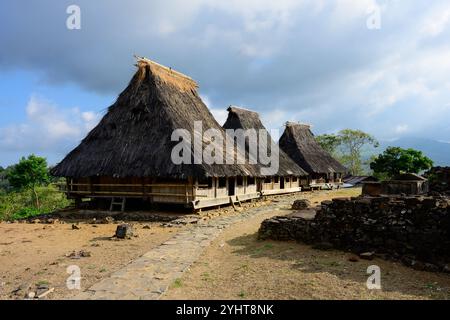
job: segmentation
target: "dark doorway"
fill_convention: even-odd
[[[230,196],[234,196],[235,194],[235,179],[234,177],[230,177],[229,179],[228,177],[228,195]]]
[[[284,177],[280,177],[280,189],[284,189],[285,187],[285,178]]]

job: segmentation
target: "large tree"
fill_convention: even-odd
[[[363,173],[362,165],[363,163],[361,154],[364,147],[370,145],[378,147],[378,141],[371,135],[360,130],[344,129],[335,134],[326,134],[317,136],[316,139],[321,146],[339,160],[343,165],[347,167],[352,175],[358,175]]]
[[[424,170],[430,169],[433,165],[433,161],[427,157],[420,151],[412,149],[404,149],[397,147],[388,147],[386,150],[371,162],[370,167],[374,172],[376,174],[387,175],[389,178],[401,173],[418,173]]]
[[[320,135],[316,136],[316,141],[320,144],[322,148],[334,156],[338,156],[336,154],[336,150],[339,145],[340,145],[341,141],[340,142],[340,137],[334,134],[322,134],[324,135]]]
[[[37,186],[49,184],[50,178],[47,166],[47,162],[45,158],[39,157],[33,154],[27,157],[29,158],[22,157],[19,163],[14,166],[7,176],[9,183],[13,188],[21,190],[26,189],[30,189],[33,194],[33,201],[36,208],[40,209],[40,204],[38,195],[36,189]]]

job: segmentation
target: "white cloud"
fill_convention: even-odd
[[[409,126],[405,124],[400,124],[396,126],[395,131],[397,133],[401,134],[407,132],[409,128]]]
[[[422,35],[430,37],[435,37],[439,35],[444,32],[448,25],[450,21],[450,7],[448,4],[444,6],[433,7],[430,11],[431,11],[426,17],[422,23],[421,29]]]
[[[36,152],[50,153],[55,152],[67,152],[69,147],[73,147],[83,136],[99,122],[99,115],[90,111],[86,112],[82,112],[77,108],[66,109],[58,107],[50,101],[36,95],[32,95],[25,109],[27,117],[23,123],[10,125],[5,127],[0,127],[0,146],[1,150],[18,151],[25,153]]]

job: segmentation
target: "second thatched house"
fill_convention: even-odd
[[[258,179],[258,191],[260,191],[262,195],[266,195],[288,193],[301,191],[302,187],[308,186],[308,173],[300,167],[281,150],[279,150],[278,165],[278,172],[276,174]],[[234,106],[230,106],[228,109],[228,117],[223,127],[225,129],[233,129],[254,130],[258,135],[262,129],[262,133],[267,137],[268,145],[267,143],[268,151],[271,153],[270,146],[273,141],[269,133],[264,126],[261,121],[258,113],[245,109]],[[250,146],[246,145],[246,152],[249,153]],[[260,147],[259,141],[255,144]]]
[[[289,122],[286,125],[285,130],[279,141],[280,148],[302,168],[310,174],[310,188],[322,188],[338,186],[342,185],[342,179],[347,170],[344,166],[331,156],[328,152],[323,149],[315,139],[309,125]]]
[[[260,174],[256,166],[245,164],[208,164],[204,162],[196,162],[175,164],[172,158],[172,152],[179,141],[172,141],[172,133],[177,129],[184,129],[193,137],[199,133],[195,129],[195,122],[201,121],[204,130],[215,129],[225,134],[224,130],[216,121],[197,93],[197,84],[189,77],[145,58],[137,58],[137,71],[128,85],[98,124],[77,147],[66,156],[52,171],[53,175],[67,178],[67,195],[79,202],[83,199],[95,199],[102,198],[111,202],[110,209],[119,204],[124,211],[125,201],[133,201],[182,204],[195,209],[259,197],[255,180]],[[207,143],[200,136],[201,148]],[[195,154],[193,145],[190,151]]]

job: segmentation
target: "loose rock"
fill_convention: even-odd
[[[131,225],[129,224],[120,224],[122,225],[118,225],[116,230],[115,237],[119,238],[120,239],[130,239],[133,235],[133,229]]]

